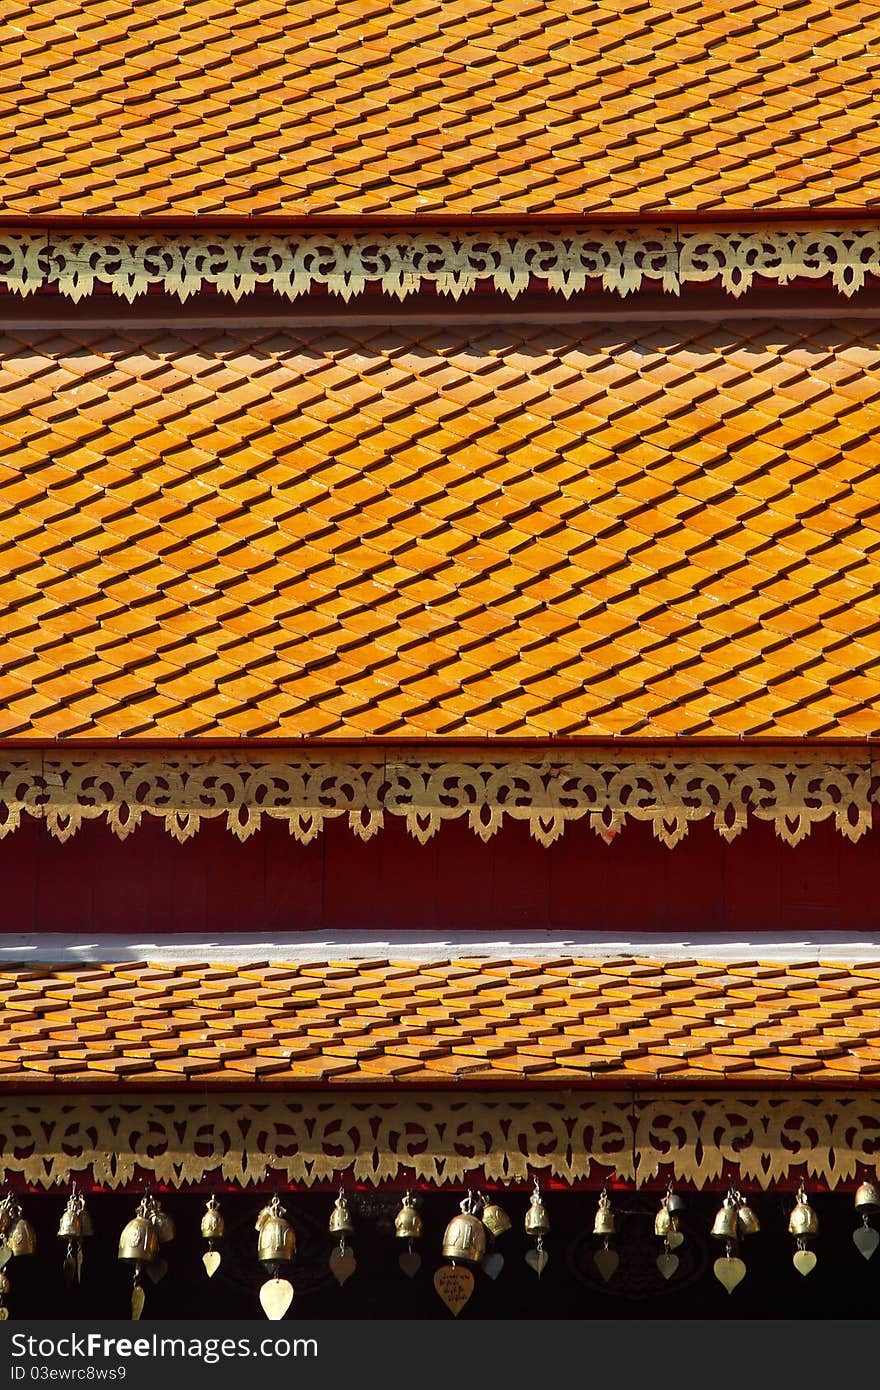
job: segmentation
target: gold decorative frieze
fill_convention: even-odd
[[[130,302],[154,287],[183,300],[206,288],[237,299],[260,288],[292,301],[318,287],[347,301],[374,285],[399,300],[427,286],[454,299],[484,284],[514,299],[537,280],[566,298],[591,287],[625,296],[647,286],[678,295],[685,286],[717,280],[732,297],[742,296],[757,280],[783,286],[794,280],[829,279],[839,292],[849,297],[880,272],[880,227],[750,227],[734,230],[682,230],[676,227],[620,227],[507,231],[293,232],[287,234],[214,232],[128,234],[99,231],[3,231],[0,235],[0,286],[22,296],[48,287],[77,302],[103,285]]]
[[[868,751],[837,758],[823,754],[732,758],[696,748],[691,755],[634,754],[614,759],[576,752],[532,759],[497,756],[488,760],[392,756],[286,758],[274,753],[190,753],[174,755],[148,750],[126,758],[79,753],[3,752],[0,756],[0,838],[16,831],[25,816],[42,820],[53,837],[66,841],[88,820],[103,819],[121,840],[135,831],[147,816],[158,818],[178,842],[192,837],[205,820],[220,818],[240,841],[257,832],[264,818],[284,821],[295,840],[305,845],[321,833],[327,821],[344,816],[353,832],[366,841],[379,831],[389,816],[402,818],[410,835],[425,843],[449,820],[462,820],[485,842],[509,819],[527,823],[533,837],[545,846],[555,842],[570,822],[583,820],[608,842],[632,820],[650,823],[657,838],[671,848],[685,836],[693,822],[707,820],[729,842],[753,820],[771,823],[782,840],[795,846],[816,824],[830,819],[838,832],[854,842],[871,827],[873,810],[880,800],[880,767]]]
[[[229,1183],[247,1187],[277,1177],[297,1187],[346,1180],[375,1185],[409,1181],[458,1186],[481,1181],[524,1183],[537,1176],[569,1183],[600,1183],[611,1174],[642,1184],[672,1179],[702,1187],[726,1180],[732,1170],[765,1188],[803,1174],[834,1187],[867,1173],[880,1175],[880,1094],[749,1093],[724,1092],[637,1097],[622,1094],[525,1092],[498,1094],[389,1093],[329,1095],[325,1093],[131,1098],[71,1096],[23,1096],[0,1100],[0,1144],[7,1179],[49,1188],[83,1178],[114,1189],[135,1185],[145,1173],[166,1185]]]

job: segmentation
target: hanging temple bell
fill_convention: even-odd
[[[452,1260],[460,1260],[472,1263],[479,1263],[484,1257],[486,1250],[486,1229],[476,1213],[478,1204],[474,1194],[470,1193],[460,1204],[460,1213],[449,1222],[445,1230],[442,1247],[442,1254]]]
[[[401,1205],[395,1217],[395,1235],[398,1239],[410,1241],[420,1238],[423,1232],[423,1223],[422,1218],[415,1205],[412,1193],[408,1191],[404,1194]]]
[[[276,1194],[267,1206],[262,1209],[257,1219],[256,1228],[258,1235],[258,1257],[261,1263],[270,1267],[291,1261],[295,1255],[296,1241],[294,1229],[286,1217],[285,1210]]]
[[[118,1258],[123,1261],[133,1262],[139,1265],[152,1262],[157,1257],[159,1246],[159,1237],[154,1218],[155,1206],[151,1198],[145,1196],[139,1204],[136,1215],[126,1225],[121,1233],[118,1250]]]
[[[341,1242],[354,1234],[354,1225],[344,1192],[340,1190],[330,1217],[329,1226],[329,1233],[338,1237]]]

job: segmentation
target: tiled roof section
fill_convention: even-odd
[[[340,1085],[551,1082],[692,1083],[877,1085],[880,1072],[880,962],[872,965],[659,963],[648,960],[594,961],[565,958],[538,963],[524,960],[422,964],[381,960],[308,965],[200,966],[109,965],[5,971],[0,977],[0,1083],[7,1088],[64,1082],[95,1086],[236,1087],[256,1081],[294,1086],[321,1083]]]
[[[8,737],[395,736],[692,735],[878,735],[880,488],[875,444],[880,430],[880,341],[868,325],[743,324],[684,327],[550,329],[363,330],[361,335],[266,333],[247,343],[211,329],[109,336],[96,331],[28,333],[0,340],[0,735]]]
[[[872,204],[878,197],[880,88],[876,65],[880,17],[870,0],[754,0],[621,3],[617,0],[148,0],[133,5],[114,0],[5,0],[0,31],[0,194],[3,211],[90,213],[511,213],[791,207]]]

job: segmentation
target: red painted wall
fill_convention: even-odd
[[[67,845],[53,840],[37,822],[26,821],[21,830],[0,843],[1,931],[104,933],[229,932],[334,929],[404,930],[509,929],[756,932],[814,930],[872,931],[880,928],[880,826],[854,846],[825,824],[794,850],[778,841],[771,827],[756,823],[729,846],[706,823],[695,826],[682,844],[670,851],[654,839],[648,826],[631,825],[608,847],[584,824],[573,824],[549,850],[532,841],[525,826],[510,822],[486,845],[459,823],[448,823],[425,847],[412,840],[394,818],[384,830],[365,845],[337,820],[309,847],[297,845],[283,824],[271,822],[242,845],[218,823],[206,823],[194,839],[180,846],[153,820],[121,843],[100,823],[87,824]]]

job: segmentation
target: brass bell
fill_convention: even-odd
[[[154,1223],[159,1241],[163,1244],[173,1240],[175,1236],[175,1225],[173,1220],[161,1207],[158,1203],[154,1203],[152,1219]]]
[[[740,1199],[737,1209],[737,1215],[739,1234],[745,1236],[756,1234],[760,1232],[760,1223],[754,1211],[747,1203]]]
[[[448,1223],[444,1235],[442,1247],[442,1254],[449,1258],[478,1263],[483,1259],[486,1251],[486,1229],[481,1221],[473,1212],[473,1208],[476,1204],[474,1197],[470,1196],[462,1201],[460,1214],[456,1216]]]
[[[509,1217],[500,1205],[494,1202],[489,1202],[484,1208],[481,1217],[483,1224],[492,1236],[496,1238],[511,1229],[512,1223]]]
[[[57,1234],[61,1238],[71,1241],[78,1241],[84,1236],[85,1230],[83,1218],[84,1212],[84,1201],[78,1193],[73,1192],[70,1197],[62,1214]]]
[[[733,1198],[728,1194],[717,1213],[710,1233],[712,1237],[729,1241],[737,1240],[739,1233],[737,1210]]]
[[[526,1234],[540,1239],[547,1235],[550,1229],[550,1223],[543,1204],[539,1188],[536,1181],[535,1188],[530,1197],[530,1206],[526,1213],[524,1223]]]
[[[73,1210],[68,1206],[62,1214],[57,1234],[61,1238],[72,1240],[78,1240],[82,1238],[83,1232],[83,1224],[79,1211]]]
[[[139,1205],[136,1216],[126,1224],[120,1236],[118,1255],[119,1260],[141,1263],[149,1263],[155,1259],[159,1249],[159,1239],[152,1217],[153,1205],[150,1199],[144,1198]]]
[[[330,1234],[339,1236],[341,1239],[352,1235],[355,1230],[344,1192],[341,1188],[331,1214],[329,1224],[329,1230]]]
[[[880,1190],[873,1183],[866,1181],[859,1186],[855,1194],[855,1206],[857,1210],[868,1212],[880,1210]]]
[[[677,1229],[677,1222],[669,1210],[665,1198],[655,1217],[654,1229],[655,1235],[665,1238]]]
[[[20,1216],[12,1226],[6,1238],[6,1243],[14,1256],[33,1255],[36,1251],[36,1234],[31,1224]]]
[[[789,1224],[789,1233],[801,1239],[813,1237],[819,1234],[819,1223],[816,1214],[810,1205],[802,1186],[797,1193],[796,1203],[790,1215]]]
[[[668,1210],[673,1216],[677,1215],[685,1209],[685,1203],[683,1198],[678,1194],[669,1189],[666,1195],[665,1203]]]
[[[295,1233],[285,1214],[285,1210],[276,1195],[268,1206],[260,1213],[258,1245],[258,1257],[261,1262],[268,1264],[287,1262],[293,1259],[296,1247]]]
[[[599,1199],[599,1203],[594,1222],[593,1234],[603,1236],[612,1236],[615,1232],[615,1217],[607,1191],[603,1189]]]
[[[216,1198],[212,1196],[209,1200],[204,1214],[201,1221],[201,1235],[206,1239],[217,1239],[222,1238],[224,1231],[224,1222]]]
[[[395,1217],[395,1234],[397,1238],[408,1240],[418,1239],[423,1234],[423,1224],[421,1216],[416,1208],[411,1192],[406,1192],[402,1200],[402,1204]]]

